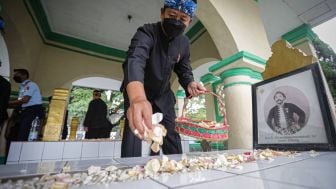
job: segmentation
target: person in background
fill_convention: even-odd
[[[126,59],[123,64],[124,80],[121,88],[125,101],[125,111],[127,115],[123,136],[121,154],[122,157],[132,157],[141,156],[142,149],[140,140],[144,138],[144,124],[148,129],[152,129],[152,114],[158,112],[163,113],[163,121],[160,123],[165,126],[167,130],[167,135],[163,140],[163,144],[162,148],[164,154],[178,154],[182,153],[181,140],[180,136],[175,130],[175,118],[176,118],[174,106],[176,101],[175,96],[170,87],[170,79],[173,71],[178,75],[179,82],[186,92],[187,95],[197,96],[206,90],[200,83],[194,81],[192,70],[190,63],[190,48],[189,39],[183,34],[185,30],[191,22],[197,7],[197,0],[164,0],[164,6],[161,10],[161,22],[146,24],[138,29],[132,39],[128,50]],[[157,155],[152,152],[151,155]]]
[[[109,138],[110,137],[110,133],[113,126],[110,123],[107,118],[107,106],[105,102],[101,99],[101,92],[97,90],[93,90],[93,99],[89,104],[88,110],[85,117],[83,125],[86,132],[85,137],[87,139],[105,138]]]
[[[45,115],[44,109],[42,105],[42,99],[41,95],[40,90],[37,84],[29,79],[29,74],[28,70],[24,69],[14,69],[14,76],[13,78],[15,82],[20,84],[19,91],[19,95],[17,100],[11,101],[9,102],[9,106],[15,108],[21,112],[18,131],[16,141],[27,141],[31,127],[32,122],[37,116],[41,120],[43,120]]]
[[[10,98],[11,86],[9,82],[2,76],[0,76],[0,112],[0,134],[2,130],[3,125],[4,127],[5,122],[8,118],[8,114],[7,111],[9,99]]]

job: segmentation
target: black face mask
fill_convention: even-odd
[[[178,36],[182,34],[184,31],[186,27],[186,26],[182,21],[174,19],[175,18],[165,18],[162,23],[162,24],[164,31],[169,38],[173,38]]]
[[[16,83],[21,83],[22,81],[22,80],[20,76],[14,76],[13,78]]]

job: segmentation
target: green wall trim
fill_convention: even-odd
[[[263,59],[253,54],[246,51],[241,51],[237,53],[215,64],[209,67],[209,71],[212,72],[214,72],[230,64],[235,62],[240,59],[245,58],[250,60],[256,63],[260,64],[264,66],[266,65],[266,60]]]
[[[94,43],[84,40],[68,36],[53,32],[50,26],[45,12],[42,5],[41,0],[23,0],[25,5],[35,24],[42,39],[45,44],[64,49],[88,55],[97,57],[122,63],[126,57],[126,51],[102,45]],[[199,20],[186,34],[188,36],[192,43],[194,42],[206,32],[206,30],[203,25]]]
[[[206,74],[202,76],[201,76],[200,80],[204,85],[212,83],[214,83],[219,80],[221,80],[221,78],[217,76],[212,75],[214,74],[208,73]]]
[[[185,92],[184,90],[180,89],[178,91],[177,89],[176,96],[177,97],[181,97],[185,98],[186,97]]]
[[[203,34],[207,32],[207,30],[205,29],[200,32],[201,33],[196,34],[196,36],[191,39],[189,38],[191,44],[192,44],[198,40]]]
[[[91,51],[76,50],[75,48],[67,47],[61,44],[56,44],[45,41],[44,42],[44,43],[50,46],[66,50],[72,51],[78,53],[84,54],[90,56],[104,59],[109,60],[120,63],[123,63],[124,61],[124,59],[119,59],[115,57],[108,56],[104,56],[100,54],[95,53]]]
[[[193,27],[189,29],[189,30],[186,34],[186,35],[189,39],[191,42],[192,43],[193,43],[206,32],[206,30],[203,24],[199,21],[197,21],[193,26]]]
[[[282,39],[286,40],[287,41],[290,43],[294,43],[304,38],[308,38],[310,40],[314,40],[317,36],[312,30],[310,26],[306,24],[304,24],[296,28],[291,31],[287,32],[286,34],[282,35]]]
[[[190,39],[191,39],[198,33],[203,29],[205,29],[203,24],[199,21],[198,20],[196,24],[195,22],[195,24],[186,34],[186,36]]]
[[[224,85],[224,89],[234,86],[239,85],[247,85],[251,86],[253,84],[250,82],[231,82],[233,83],[229,83]]]
[[[230,77],[235,76],[248,76],[254,79],[262,80],[263,79],[261,73],[253,70],[249,68],[234,68],[227,70],[221,73],[220,76],[223,80]]]

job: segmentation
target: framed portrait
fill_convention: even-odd
[[[260,149],[268,148],[282,150],[335,150],[336,142],[335,126],[333,122],[324,84],[319,65],[316,63],[299,69],[252,85],[253,125],[253,148]]]

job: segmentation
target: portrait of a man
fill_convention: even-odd
[[[275,101],[276,105],[270,109],[270,110],[267,117],[267,123],[270,128],[277,133],[281,134],[282,135],[291,135],[297,132],[302,129],[305,125],[306,115],[304,111],[299,107],[296,105],[292,103],[286,102],[286,97],[285,93],[280,91],[276,91],[273,97],[274,102]]]

